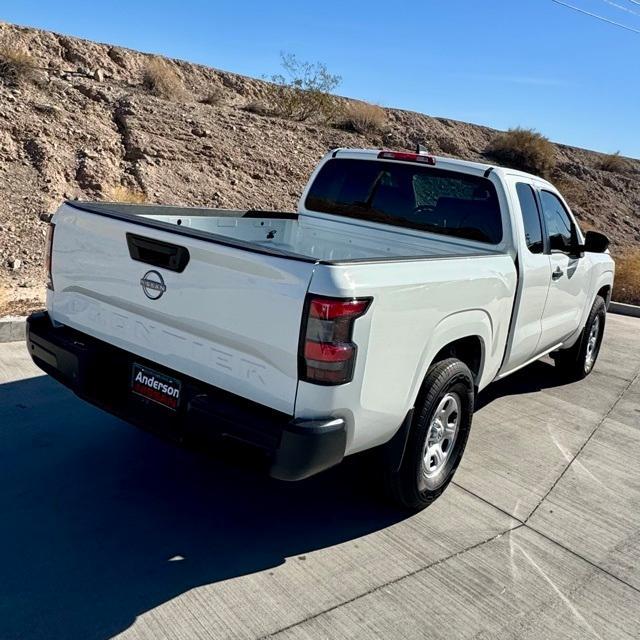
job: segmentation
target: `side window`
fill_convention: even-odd
[[[550,247],[551,251],[558,251],[569,253],[573,244],[572,240],[575,234],[575,230],[570,218],[563,204],[553,193],[546,191],[541,191],[541,195],[542,207],[550,242]]]
[[[530,185],[523,183],[517,183],[516,188],[522,214],[524,226],[525,237],[528,248],[531,253],[538,254],[543,252],[543,242],[542,229],[539,210],[533,190]]]

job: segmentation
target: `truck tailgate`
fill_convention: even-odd
[[[52,265],[54,290],[49,300],[49,311],[52,319],[140,356],[243,397],[293,415],[298,380],[297,359],[300,326],[305,297],[315,262],[279,257],[222,245],[215,242],[176,234],[63,206],[56,215]],[[131,259],[126,233],[186,248],[190,260],[182,272]]]

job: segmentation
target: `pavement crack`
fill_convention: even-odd
[[[503,514],[516,521],[521,525],[525,524],[526,520],[523,520],[496,505],[487,499],[477,494],[460,484],[452,480],[451,484],[464,491],[473,497],[488,505],[497,510]]]
[[[637,587],[609,571],[586,557],[566,546],[552,537],[527,523],[522,524],[527,529],[539,535],[550,542],[588,564],[599,571],[605,574],[611,578],[619,582],[637,593],[640,593],[640,588]]]
[[[533,509],[525,519],[524,524],[528,523],[531,518],[548,497],[564,476],[591,440],[597,431],[611,414],[630,387],[633,385],[640,376],[640,372],[633,377],[621,391],[606,413],[591,431],[586,439],[553,483],[552,485],[537,503]]]
[[[519,518],[465,487],[454,481],[451,483],[475,498],[499,511],[520,523],[514,530],[521,526],[533,532],[611,578],[639,594],[640,589],[632,584],[550,536],[531,525],[529,520],[540,506],[547,498],[560,481],[601,426],[611,414],[630,387],[640,378],[640,369],[619,394],[606,413],[590,432],[588,437],[544,495],[538,502],[534,508],[524,520]]]
[[[507,532],[514,531],[521,527],[529,530],[539,535],[560,548],[569,553],[622,584],[640,594],[640,588],[639,588],[628,582],[574,550],[547,534],[537,529],[527,522],[528,519],[522,520],[465,487],[454,482],[450,483],[454,485],[480,501],[508,516],[520,524]]]
[[[300,620],[290,624],[270,633],[258,637],[256,640],[267,640],[298,626],[341,608],[369,595],[375,593],[421,573],[478,548],[520,528],[523,524],[519,524],[514,527],[508,528],[481,541],[412,571],[396,578],[388,581],[321,611],[312,614]]]

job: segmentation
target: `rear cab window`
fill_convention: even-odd
[[[544,248],[542,227],[539,208],[531,185],[520,182],[515,184],[522,215],[526,243],[530,252],[536,254],[543,253]]]
[[[502,218],[496,189],[491,181],[485,178],[464,173],[419,165],[373,160],[343,159],[335,158],[325,163],[313,182],[305,201],[305,208],[311,211],[327,213],[467,239],[495,245],[500,243],[503,237]]]

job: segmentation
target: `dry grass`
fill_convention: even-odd
[[[566,200],[569,205],[572,209],[576,208],[588,211],[593,207],[593,200],[589,193],[585,184],[581,180],[571,177],[558,178],[553,180],[554,184]]]
[[[135,204],[144,204],[147,200],[145,193],[138,189],[131,188],[123,185],[119,185],[112,188],[108,193],[108,198],[110,201],[117,202]]]
[[[13,289],[0,287],[0,318],[7,316],[25,316],[35,311],[42,310],[44,306],[45,288],[43,283],[42,285],[32,286],[26,289]]]
[[[487,148],[485,153],[492,157],[502,164],[515,169],[521,170],[542,176],[549,176],[553,170],[556,164],[554,148],[551,142],[544,136],[532,129],[524,129],[519,127],[496,135]]]
[[[187,93],[180,77],[170,63],[160,58],[152,58],[147,63],[144,70],[142,83],[145,88],[154,95],[167,100],[179,101],[186,99]]]
[[[226,94],[225,90],[220,87],[213,87],[200,101],[201,103],[206,104],[212,106],[221,106],[225,104],[227,94]]]
[[[376,105],[360,101],[349,102],[344,110],[344,113],[340,119],[338,124],[340,128],[362,134],[367,134],[378,133],[384,129],[387,123],[387,116],[384,109]]]
[[[262,101],[251,101],[242,107],[243,110],[255,114],[264,116],[268,116],[273,114],[272,110]]]
[[[10,46],[2,46],[0,49],[0,80],[10,85],[15,85],[23,81],[27,81],[34,78],[36,70],[36,65],[33,57],[24,51]]]
[[[616,269],[613,294],[612,299],[618,302],[640,305],[640,250],[635,250],[622,255],[616,258]]]
[[[5,289],[0,286],[0,309],[3,309],[8,303],[12,297],[13,291],[9,289]],[[3,312],[0,316],[5,315]]]
[[[620,155],[620,151],[614,153],[603,155],[598,165],[598,168],[605,171],[617,173],[624,173],[628,170],[629,166],[626,160],[624,160]]]
[[[462,151],[459,145],[453,137],[445,136],[439,136],[435,141],[437,145],[442,153],[448,156],[457,157],[461,157]]]

